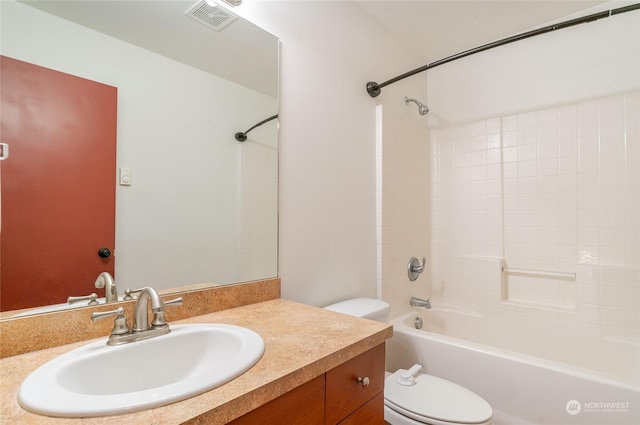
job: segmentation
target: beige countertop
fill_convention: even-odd
[[[259,333],[265,341],[266,349],[260,361],[246,373],[225,385],[186,400],[161,407],[132,414],[86,419],[52,418],[30,413],[22,409],[17,402],[17,394],[21,381],[36,368],[55,357],[89,342],[85,341],[0,359],[0,423],[25,425],[34,424],[75,424],[84,422],[94,425],[131,423],[165,425],[186,423],[195,424],[224,424],[287,392],[346,361],[382,343],[392,335],[392,327],[384,323],[360,319],[281,299],[276,299],[177,321],[171,323],[226,323],[247,327]]]

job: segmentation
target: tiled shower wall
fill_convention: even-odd
[[[402,86],[407,90],[388,90],[386,103],[377,106],[377,155],[377,195],[377,217],[378,291],[379,297],[390,304],[390,316],[395,317],[408,311],[411,296],[428,298],[430,276],[428,272],[422,273],[416,281],[411,282],[408,277],[408,263],[411,257],[417,257],[421,263],[423,256],[427,258],[427,271],[430,263],[429,242],[430,235],[429,200],[429,149],[426,117],[418,114],[417,109],[413,104],[405,105],[403,93],[414,93],[417,97],[420,92],[416,87]],[[417,86],[421,81],[411,83]]]
[[[431,131],[431,172],[432,268],[431,297],[437,302],[465,307],[493,316],[507,318],[520,316],[547,321],[549,325],[578,326],[606,336],[639,341],[640,334],[640,91],[488,119]]]

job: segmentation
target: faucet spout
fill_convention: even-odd
[[[153,323],[154,327],[159,327],[166,326],[166,322],[158,324],[155,318],[158,314],[164,312],[164,305],[157,291],[151,287],[145,287],[140,289],[134,312],[134,319],[133,332],[141,332],[149,329],[148,314],[148,300],[151,300],[151,308],[154,315],[154,321]]]
[[[95,282],[95,288],[102,289],[100,288],[105,288],[105,297],[106,303],[114,302],[118,301],[117,289],[113,278],[110,273],[106,272],[102,272],[98,277]]]
[[[430,310],[431,306],[429,299],[426,300],[412,296],[410,300],[410,306],[423,307]]]

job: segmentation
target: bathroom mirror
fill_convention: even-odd
[[[130,184],[123,184],[116,175],[115,250],[115,279],[118,291],[149,285],[159,289],[177,288],[204,283],[223,285],[277,276],[277,119],[254,129],[246,142],[238,143],[233,136],[278,112],[278,39],[234,14],[233,10],[192,0],[148,1],[23,1],[3,0],[0,4],[1,34],[0,54],[9,57],[115,87],[118,91],[117,120],[117,168],[130,173]],[[86,295],[97,291],[91,278],[83,294],[60,292],[60,303],[68,296]],[[200,22],[188,12],[194,6],[201,6],[209,22]],[[2,312],[2,318],[10,317],[12,312]]]

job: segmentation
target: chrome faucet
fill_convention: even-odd
[[[419,307],[423,307],[427,309],[431,309],[431,305],[429,299],[426,300],[412,296],[410,300],[410,305],[412,306]]]
[[[142,332],[150,329],[148,322],[148,300],[151,300],[151,308],[154,315],[151,328],[155,329],[159,328],[168,327],[164,313],[164,304],[156,290],[150,287],[145,287],[138,290],[134,290],[130,292],[139,292],[134,311],[134,321],[132,331],[135,332]]]
[[[111,316],[116,316],[113,329],[106,345],[118,345],[150,338],[170,333],[170,329],[165,317],[165,306],[176,305],[181,305],[183,301],[181,297],[167,302],[162,301],[157,291],[149,286],[134,290],[127,290],[128,294],[135,293],[139,293],[134,309],[134,320],[133,327],[129,329],[124,309],[121,307],[115,310],[106,312],[94,312],[91,316],[92,321],[96,321]],[[153,319],[150,326],[148,322],[148,301],[151,300],[151,308],[153,315]]]
[[[113,278],[111,274],[107,272],[102,272],[98,277],[95,282],[95,288],[100,289],[105,287],[105,302],[109,303],[118,301],[117,289]]]

